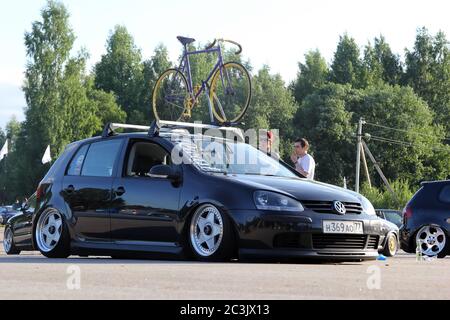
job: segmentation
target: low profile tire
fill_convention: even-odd
[[[444,231],[440,227],[436,226],[429,225],[421,228],[417,233],[415,239],[417,244],[420,240],[421,246],[422,255],[426,256],[431,257],[445,258],[447,254],[449,247],[449,242],[447,237]]]
[[[12,230],[9,228],[11,227],[6,227],[5,231],[4,232],[4,237],[3,244],[4,250],[7,255],[16,255],[20,254],[21,250],[18,249],[15,245]]]
[[[387,235],[387,238],[385,246],[382,253],[383,253],[384,256],[388,257],[392,257],[396,255],[398,251],[398,241],[396,235],[393,233],[391,233]]]
[[[191,251],[195,259],[207,262],[217,262],[230,261],[233,255],[234,238],[229,218],[213,205],[205,204],[196,209],[191,219],[188,232],[188,240]]]
[[[34,229],[35,242],[37,249],[45,256],[49,258],[66,258],[70,256],[70,241],[69,232],[63,216],[60,212],[54,209],[50,209],[42,213],[37,220],[35,231]]]

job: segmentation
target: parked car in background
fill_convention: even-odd
[[[394,224],[399,228],[402,226],[403,220],[403,216],[402,211],[389,209],[376,209],[376,212],[377,216]]]
[[[20,212],[16,210],[12,207],[14,206],[5,206],[0,208],[0,224],[4,225],[7,223],[8,219],[19,213]]]
[[[385,219],[381,218],[380,219],[382,222],[382,227],[381,229],[385,236],[381,244],[381,248],[379,249],[379,253],[385,255],[383,256],[392,257],[397,254],[399,247],[399,229],[397,225]]]
[[[416,248],[420,247],[422,254],[431,257],[435,256],[442,258],[449,254],[450,216],[450,180],[443,181],[423,182],[419,190],[408,203],[404,210],[403,225],[400,230],[400,236],[401,248],[405,251],[411,253],[416,252]]]
[[[21,251],[33,251],[32,238],[32,216],[33,216],[36,204],[36,194],[33,194],[17,214],[11,218],[10,218],[5,227],[3,244],[5,253],[8,255],[20,254]]]
[[[228,261],[235,257],[252,257],[289,258],[302,257],[349,260],[360,259],[377,259],[379,246],[386,235],[380,231],[382,224],[370,202],[360,194],[338,187],[301,178],[297,172],[282,161],[275,160],[246,143],[217,137],[202,138],[180,129],[188,124],[178,124],[156,130],[156,126],[141,128],[146,132],[117,134],[108,125],[102,137],[92,138],[70,144],[40,183],[37,192],[36,209],[26,235],[32,230],[34,247],[49,258],[62,258],[71,255],[103,255],[119,257],[123,254],[158,253],[178,255],[204,261]],[[241,163],[232,162],[241,157]]]

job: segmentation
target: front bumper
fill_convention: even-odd
[[[239,235],[239,250],[240,256],[248,257],[252,256],[282,258],[294,258],[298,257],[307,258],[344,260],[359,259],[374,259],[378,257],[378,253],[385,236],[378,218],[362,214],[358,215],[354,214],[345,215],[323,214],[308,210],[298,214],[282,214],[276,212],[253,210],[235,210],[230,213]],[[365,234],[359,235],[324,234],[323,229],[323,220],[350,221],[362,221]]]

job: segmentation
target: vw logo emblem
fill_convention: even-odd
[[[341,215],[345,215],[346,213],[346,209],[345,205],[341,202],[339,201],[335,201],[333,204],[334,209],[337,213]]]

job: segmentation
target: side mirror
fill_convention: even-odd
[[[168,179],[175,181],[179,180],[180,178],[180,174],[174,170],[171,166],[165,165],[158,165],[153,167],[150,171],[149,175],[151,178]]]

